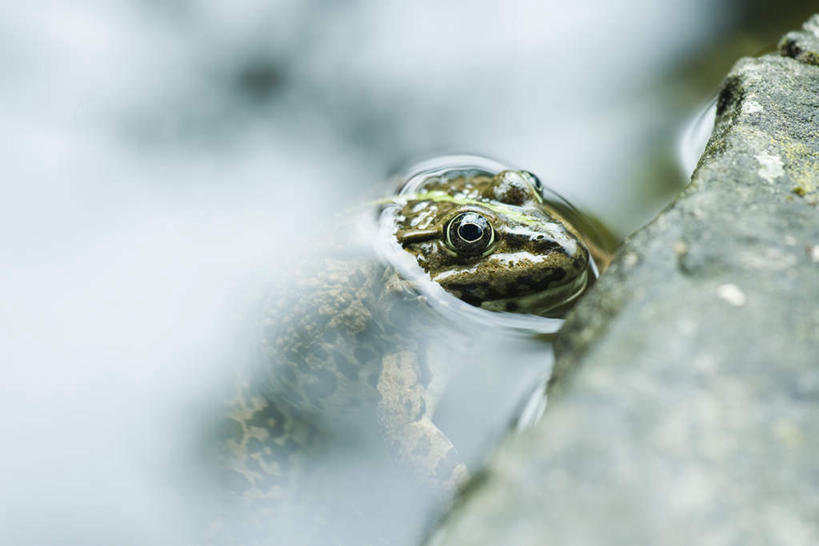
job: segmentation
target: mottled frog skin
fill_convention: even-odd
[[[389,263],[366,256],[329,254],[313,264],[308,273],[294,273],[284,292],[270,296],[260,323],[261,340],[259,365],[239,372],[235,397],[229,402],[227,435],[222,443],[227,491],[237,498],[260,503],[298,497],[301,480],[320,479],[312,463],[320,459],[329,437],[350,424],[374,432],[400,467],[436,489],[447,492],[465,480],[469,473],[446,434],[436,426],[434,412],[448,375],[447,363],[431,356],[424,343],[424,328],[429,328],[430,304],[417,283],[436,283],[452,296],[486,311],[526,313],[559,318],[595,279],[596,271],[589,243],[566,219],[566,213],[548,202],[538,178],[526,171],[506,170],[495,172],[471,168],[453,168],[411,177],[394,197],[382,202],[381,223],[389,226],[386,243],[413,259],[421,274],[410,280]],[[598,262],[606,263],[604,254],[597,253]]]
[[[488,310],[527,313],[545,316],[561,316],[567,308],[593,281],[590,252],[577,230],[544,197],[542,185],[535,175],[526,171],[505,170],[493,176],[487,173],[455,170],[424,178],[405,187],[402,196],[405,204],[395,215],[398,241],[417,259],[417,263],[444,289],[466,302]]]
[[[465,468],[457,463],[453,446],[431,421],[434,405],[427,390],[434,374],[424,355],[423,340],[406,333],[414,329],[415,307],[425,305],[416,292],[400,279],[394,269],[372,260],[322,258],[319,270],[310,277],[295,279],[287,297],[274,296],[267,302],[262,323],[262,368],[240,379],[230,416],[237,426],[226,443],[230,455],[231,489],[251,498],[275,498],[292,485],[312,451],[321,440],[316,420],[326,425],[351,420],[382,429],[383,436],[395,453],[427,478],[449,488],[465,476]]]

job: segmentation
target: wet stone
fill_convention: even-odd
[[[470,486],[430,538],[433,545],[708,545],[819,544],[819,322],[819,260],[812,258],[819,242],[819,67],[816,62],[819,16],[812,17],[802,31],[789,34],[782,40],[782,54],[740,60],[725,80],[713,135],[689,186],[657,219],[630,237],[608,271],[568,318],[556,344],[557,362],[549,390],[549,406],[542,421],[530,432],[509,438],[493,456],[480,482]]]

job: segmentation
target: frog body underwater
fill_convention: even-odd
[[[273,502],[284,496],[297,497],[302,479],[322,479],[312,469],[336,430],[354,428],[370,432],[406,471],[445,495],[469,476],[455,446],[435,423],[435,410],[450,372],[447,359],[431,354],[425,344],[426,330],[436,326],[430,322],[430,294],[418,285],[435,286],[481,312],[523,313],[559,318],[596,279],[598,262],[607,258],[566,219],[574,209],[549,201],[538,178],[526,171],[453,167],[421,172],[406,179],[398,194],[382,203],[380,222],[386,245],[401,254],[402,265],[361,255],[321,257],[311,270],[290,280],[284,295],[276,293],[268,300],[261,323],[260,364],[237,380],[237,395],[229,402],[228,429],[223,444],[227,491],[250,502]],[[416,270],[407,275],[409,262]]]

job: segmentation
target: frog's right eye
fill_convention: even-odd
[[[531,201],[542,202],[543,196],[543,186],[539,179],[533,174],[527,171],[519,170],[505,170],[496,175],[492,196],[497,200],[511,205],[522,206]]]
[[[531,186],[535,191],[538,197],[542,198],[544,188],[542,183],[538,177],[535,174],[528,171],[520,171],[521,175],[528,181]]]
[[[494,230],[487,218],[476,212],[469,211],[458,214],[446,226],[446,241],[449,246],[460,254],[467,256],[475,256],[483,253],[491,246],[495,239]]]

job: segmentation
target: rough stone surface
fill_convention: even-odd
[[[549,393],[551,403],[542,421],[529,433],[510,438],[493,457],[484,475],[467,490],[430,540],[434,545],[744,545],[819,545],[819,185],[819,66],[815,66],[819,16],[806,23],[804,32],[790,34],[782,41],[782,55],[740,60],[728,76],[719,98],[715,130],[690,185],[660,216],[627,240],[608,272],[568,319],[556,345],[558,360]]]
[[[810,18],[803,26],[802,31],[791,32],[787,34],[780,40],[779,49],[782,55],[787,56],[808,64],[819,66],[819,13]]]

